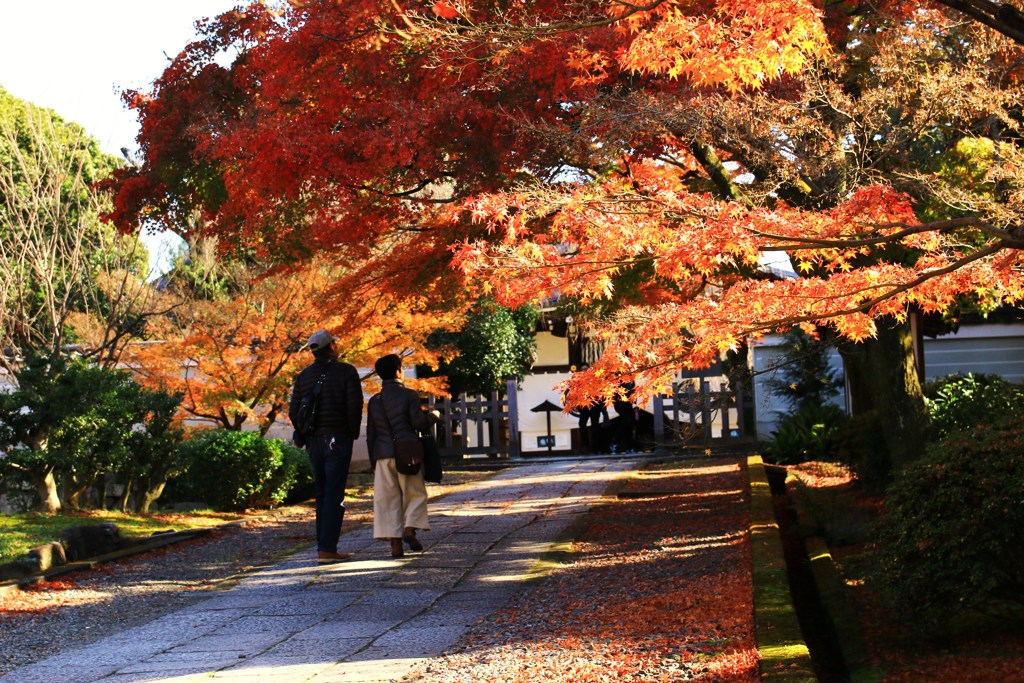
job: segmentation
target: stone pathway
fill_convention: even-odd
[[[388,543],[372,539],[372,529],[364,528],[342,535],[339,551],[355,553],[351,561],[318,567],[310,550],[250,576],[232,588],[195,605],[81,648],[73,649],[0,677],[1,683],[93,683],[233,681],[240,682],[378,683],[398,680],[425,659],[436,656],[455,643],[468,626],[497,610],[517,591],[535,563],[564,530],[600,499],[610,483],[635,467],[637,460],[598,459],[531,463],[506,469],[490,479],[470,486],[430,506],[431,531],[420,533],[425,553],[407,553],[404,559],[392,560]]]

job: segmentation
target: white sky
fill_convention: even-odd
[[[134,150],[137,127],[134,116],[123,108],[119,94],[126,88],[146,88],[161,74],[169,56],[173,57],[195,36],[194,22],[203,17],[214,16],[239,4],[240,0],[171,0],[165,3],[154,0],[0,0],[0,85],[14,96],[54,110],[64,118],[80,124],[99,141],[106,152],[119,156],[121,146]]]
[[[237,0],[0,0],[0,85],[13,96],[56,111],[62,118],[80,124],[99,142],[105,152],[120,157],[122,146],[134,151],[138,126],[133,114],[124,109],[119,95],[126,88],[146,89],[161,74],[168,57],[174,57],[195,35],[194,24],[197,19],[217,15],[241,3]]]

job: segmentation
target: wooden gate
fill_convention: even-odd
[[[673,383],[671,395],[653,397],[652,402],[655,439],[657,443],[674,443],[692,446],[700,445],[707,446],[750,441],[754,424],[752,395],[741,388],[730,388],[728,379],[712,369],[706,374],[682,378]]]
[[[681,378],[674,382],[672,395],[654,397],[650,406],[653,417],[654,443],[705,447],[750,442],[755,425],[751,392],[731,388],[727,379],[713,368],[700,375]],[[448,458],[497,457],[517,458],[521,457],[516,382],[511,380],[504,398],[495,391],[488,396],[462,394],[458,398],[428,399],[429,408],[438,410],[442,414],[435,432],[441,455]]]
[[[462,394],[457,399],[447,398],[441,400],[431,397],[428,402],[431,409],[437,409],[442,415],[435,432],[441,455],[449,457],[468,457],[477,456],[496,457],[501,456],[517,458],[520,454],[520,443],[517,414],[517,388],[515,380],[509,380],[504,398],[494,391],[488,396]]]

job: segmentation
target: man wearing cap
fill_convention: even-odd
[[[318,402],[316,426],[312,433],[304,439],[314,475],[315,487],[315,519],[318,563],[324,564],[346,560],[351,555],[337,552],[344,511],[344,498],[354,441],[359,435],[362,417],[363,397],[360,379],[355,368],[350,364],[339,361],[335,338],[326,330],[319,330],[312,335],[306,345],[313,355],[315,361],[296,376],[289,405],[289,418],[295,423],[302,398],[313,392],[320,378],[324,378]]]

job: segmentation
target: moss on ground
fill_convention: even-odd
[[[779,528],[775,518],[772,496],[761,456],[751,456],[747,459],[750,484],[751,534],[754,592],[755,630],[760,658],[761,681],[788,683],[818,681],[813,669],[809,650],[803,638],[789,589],[786,566]]]

